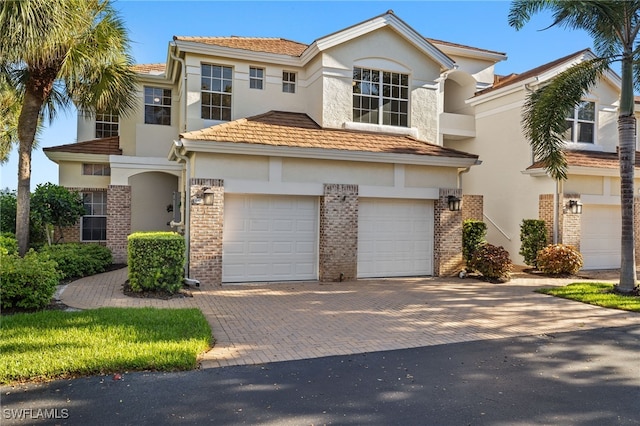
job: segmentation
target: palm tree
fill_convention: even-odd
[[[28,246],[30,199],[31,153],[38,124],[43,116],[53,121],[59,108],[67,108],[72,102],[81,110],[92,114],[97,110],[111,110],[124,115],[134,107],[136,76],[130,68],[133,62],[129,53],[129,41],[124,24],[108,0],[14,0],[2,2],[0,6],[0,74],[17,92],[21,101],[17,127],[19,161],[18,168],[16,231],[20,254],[24,255]]]
[[[605,71],[615,62],[621,62],[621,91],[618,121],[619,155],[621,186],[621,208],[622,228],[620,281],[617,287],[619,292],[632,293],[636,285],[635,245],[634,236],[634,194],[635,138],[636,121],[634,114],[634,87],[640,87],[640,51],[633,48],[640,29],[640,1],[591,1],[535,0],[512,2],[509,13],[509,25],[519,30],[528,22],[533,14],[546,10],[552,12],[553,20],[551,26],[584,30],[593,38],[596,58],[588,60],[561,73],[549,84],[532,93],[526,101],[523,116],[524,131],[538,160],[542,161],[546,169],[553,179],[566,179],[567,163],[562,150],[564,144],[562,136],[566,128],[565,120],[569,113],[594,86]]]

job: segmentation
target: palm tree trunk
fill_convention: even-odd
[[[27,83],[20,115],[18,122],[19,153],[18,166],[17,204],[16,221],[16,238],[18,242],[18,251],[20,256],[24,256],[27,251],[29,244],[30,193],[31,169],[31,155],[41,109],[45,99],[53,86],[53,80],[38,78],[38,73],[34,70]]]
[[[636,122],[634,114],[632,55],[629,48],[629,54],[624,56],[622,63],[622,80],[620,110],[618,121],[619,143],[619,158],[621,185],[621,220],[622,224],[621,249],[621,263],[620,280],[617,290],[624,293],[630,293],[634,290],[636,283],[635,243],[634,230],[634,184],[636,131]]]

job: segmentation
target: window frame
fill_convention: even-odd
[[[109,164],[97,163],[82,163],[82,176],[111,176],[111,170]],[[90,171],[90,173],[87,172]]]
[[[297,72],[283,70],[282,75],[282,92],[287,93],[296,94],[297,76]]]
[[[107,112],[105,113],[96,113],[95,118],[95,135],[96,139],[106,138],[119,136],[119,115],[111,112]]]
[[[201,118],[205,120],[220,121],[232,121],[233,92],[233,80],[234,68],[228,65],[205,63],[201,63],[201,84],[200,88]],[[211,67],[210,72],[205,72],[205,67]],[[216,75],[216,68],[219,68],[219,75]],[[219,84],[220,89],[216,89],[215,84]],[[219,100],[216,104],[214,102],[218,96]],[[205,116],[205,111],[208,111],[208,116]],[[206,97],[210,100],[205,102]],[[227,97],[229,102],[224,101]],[[229,83],[228,87],[224,83]],[[206,88],[205,81],[208,85]],[[218,114],[214,114],[217,110]],[[230,89],[228,92],[227,87]]]
[[[354,66],[352,72],[352,122],[410,128],[410,74],[380,69],[368,68],[361,66]]]
[[[155,86],[144,86],[143,90],[144,96],[144,124],[153,125],[164,125],[171,126],[172,104],[172,89]],[[168,111],[168,114],[162,114],[162,111]]]
[[[84,191],[80,193],[83,201],[83,205],[88,214],[82,215],[80,219],[80,242],[103,242],[107,240],[107,191]],[[86,222],[92,222],[94,219],[101,219],[99,222],[103,223],[103,226],[97,227],[91,227],[85,230]],[[100,235],[98,236],[103,238],[93,238],[93,233],[97,231]],[[99,202],[95,200],[96,194],[101,194]],[[89,232],[91,238],[85,238],[85,232]],[[90,195],[91,199],[88,203],[86,200],[87,195]]]
[[[563,140],[570,144],[577,144],[589,146],[596,146],[597,116],[597,105],[595,101],[587,99],[582,99],[579,104],[575,106],[570,116],[566,117],[567,128],[563,135]],[[585,104],[593,104],[593,119],[591,120],[580,117],[581,106]],[[581,126],[587,124],[591,124],[591,141],[579,141],[581,133]],[[566,136],[568,132],[569,137]]]
[[[264,90],[264,82],[265,68],[261,67],[254,67],[250,66],[249,69],[249,88],[251,89]]]

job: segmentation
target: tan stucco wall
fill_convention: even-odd
[[[600,176],[591,176],[569,175],[567,180],[563,183],[562,188],[564,193],[588,194],[591,195],[604,195],[604,177]]]
[[[208,178],[213,176],[216,178],[225,178],[246,179],[264,181],[269,180],[269,158],[257,156],[245,156],[226,154],[206,155],[208,154],[199,154],[197,157],[196,167],[192,177],[203,178]]]
[[[79,162],[60,162],[59,167],[59,177],[58,181],[60,186],[71,187],[104,188],[107,188],[110,182],[110,176],[99,176],[83,175],[82,173],[83,163]]]
[[[282,162],[282,180],[285,182],[305,182],[328,183],[381,185],[392,186],[394,177],[393,164],[366,163],[343,161],[337,161],[284,158]]]
[[[172,204],[172,193],[178,190],[177,181],[177,177],[168,174],[156,172],[150,172],[134,175],[129,178],[129,184],[131,187],[131,232],[144,231],[168,231],[172,229],[166,224],[174,218],[172,213],[167,212],[167,205]]]
[[[455,188],[457,184],[457,172],[455,168],[435,167],[425,166],[405,165],[405,186],[409,187],[426,188],[424,187],[447,188]]]

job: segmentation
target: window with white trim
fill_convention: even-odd
[[[258,89],[262,90],[264,83],[264,68],[250,67],[249,78],[249,83],[250,83],[249,87],[253,89]]]
[[[356,122],[395,126],[408,127],[409,85],[409,76],[406,74],[355,67],[353,71],[353,121]]]
[[[171,125],[171,90],[162,88],[144,86],[144,124]]]
[[[119,118],[117,114],[107,113],[96,113],[95,134],[95,138],[106,138],[111,137],[118,136],[119,132]]]
[[[110,166],[107,164],[100,164],[84,163],[82,167],[82,175],[93,176],[110,176],[111,174]]]
[[[581,101],[570,114],[566,121],[566,130],[563,136],[564,140],[575,143],[588,143],[593,144],[595,141],[595,102],[585,101]]]
[[[210,120],[231,121],[232,81],[232,67],[219,65],[201,64],[201,118]]]
[[[81,241],[106,241],[106,223],[107,201],[107,195],[105,191],[82,192],[83,204],[85,208],[86,214],[81,217]]]
[[[282,84],[282,91],[285,93],[295,93],[296,89],[296,73],[294,72],[283,71]]]

